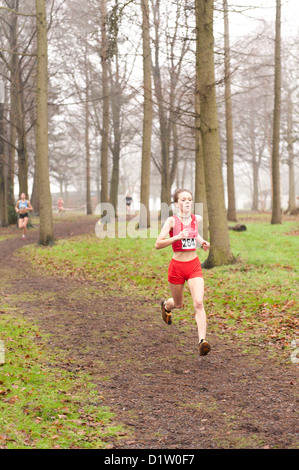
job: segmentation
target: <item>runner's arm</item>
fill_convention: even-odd
[[[206,241],[198,234],[196,239],[199,244],[201,245],[205,252],[206,251],[210,248],[210,243]]]
[[[27,201],[28,205],[28,209],[32,211],[33,211],[33,208],[30,202],[31,201]]]
[[[210,243],[206,241],[198,234],[197,237],[197,242],[201,245],[205,252],[206,251],[210,248]],[[198,215],[196,215],[196,218],[198,223],[202,222],[202,217]]]
[[[16,205],[15,208],[16,212],[19,212],[19,207],[18,209],[19,203],[21,201],[18,200]]]
[[[169,234],[169,231],[173,228],[173,224],[174,222],[173,217],[169,217],[164,224],[162,229],[155,243],[155,248],[157,249],[161,249],[171,245],[173,243],[177,240],[184,238],[188,236],[188,234],[183,231],[180,233],[172,237],[166,239],[165,237]]]

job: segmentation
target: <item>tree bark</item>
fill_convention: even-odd
[[[43,245],[50,245],[54,243],[52,208],[52,199],[50,189],[49,173],[48,150],[48,78],[47,33],[47,28],[45,0],[35,0],[36,8],[37,42],[37,113],[36,136],[36,167],[39,193],[40,209],[40,228],[39,243]]]
[[[276,22],[275,45],[275,68],[274,91],[274,111],[273,130],[272,153],[272,181],[273,195],[271,224],[281,224],[281,210],[280,187],[280,156],[279,152],[280,134],[281,95],[281,0],[276,0]]]
[[[203,203],[203,238],[207,241],[209,234],[209,230],[207,202],[206,191],[203,150],[201,134],[200,117],[200,90],[199,67],[199,42],[197,39],[196,44],[196,72],[195,105],[195,192],[194,199],[195,203]],[[199,29],[199,13],[196,9],[196,24],[197,36]],[[196,4],[196,8],[198,8],[198,1]]]
[[[87,215],[92,214],[91,197],[91,186],[90,163],[90,153],[89,132],[89,119],[90,115],[89,108],[89,87],[90,85],[88,59],[88,52],[87,39],[86,37],[85,60],[85,150],[86,172],[86,211]]]
[[[153,3],[153,18],[155,33],[154,42],[154,62],[152,66],[153,74],[153,80],[158,113],[160,137],[161,155],[161,165],[156,165],[161,174],[161,202],[171,205],[171,189],[175,176],[178,162],[179,148],[177,145],[177,132],[178,128],[177,124],[180,112],[176,110],[180,108],[177,96],[177,87],[182,68],[183,58],[188,48],[188,41],[181,41],[178,33],[180,21],[182,21],[181,13],[182,1],[177,2],[176,20],[173,29],[172,37],[167,39],[169,50],[169,66],[162,65],[161,69],[160,56],[161,30],[161,16],[160,7],[163,2],[156,0],[151,2]],[[162,69],[168,69],[169,79],[163,88]],[[171,159],[171,145],[173,152],[173,156]]]
[[[7,197],[6,182],[6,174],[5,170],[6,168],[4,154],[4,140],[0,137],[0,227],[7,227],[8,225]],[[4,134],[4,104],[2,100],[2,97],[4,102],[4,86],[2,91],[1,89],[1,94],[3,93],[3,98],[1,95],[0,103],[0,136],[5,135]],[[2,82],[2,77],[1,80]]]
[[[18,170],[19,190],[19,194],[24,192],[28,198],[29,197],[28,190],[28,158],[27,141],[25,125],[25,117],[24,96],[24,92],[21,71],[18,64],[17,69],[16,78],[17,82],[16,86],[17,98],[17,129],[18,143],[17,147],[18,159]]]
[[[250,109],[250,132],[251,154],[251,162],[253,179],[252,196],[252,203],[251,210],[256,211],[258,210],[259,197],[258,176],[259,168],[259,164],[257,159],[257,155],[255,137],[255,110]]]
[[[36,155],[35,158],[35,166],[33,184],[31,198],[31,203],[34,209],[34,213],[37,214],[41,213],[40,212],[39,198],[38,187],[37,179],[36,164]]]
[[[19,189],[19,194],[24,192],[28,198],[28,155],[26,135],[25,122],[24,89],[20,64],[20,59],[18,55],[18,33],[17,29],[18,25],[18,19],[19,1],[13,1],[8,5],[12,10],[9,26],[10,30],[10,35],[9,39],[12,52],[10,63],[11,89],[11,120],[16,129],[12,131],[12,134],[17,134],[18,175]],[[14,145],[15,135],[12,135],[12,145]],[[10,177],[13,182],[13,176],[10,171]]]
[[[11,224],[17,223],[17,215],[15,211],[14,182],[15,171],[16,143],[17,134],[16,130],[17,102],[16,76],[18,59],[17,52],[17,27],[18,15],[12,12],[9,27],[9,37],[10,49],[12,52],[10,62],[10,78],[11,82],[10,103],[10,126],[9,135],[10,144],[8,149],[9,155],[7,179],[7,198],[9,222]],[[10,5],[13,10],[18,11],[18,2],[14,2]]]
[[[112,151],[113,160],[113,164],[110,188],[110,203],[113,205],[116,216],[118,213],[118,198],[119,176],[120,145],[121,137],[121,121],[120,117],[121,111],[121,86],[119,76],[119,64],[118,53],[116,53],[115,58],[116,68],[114,76],[115,76],[114,81],[112,78],[112,71],[111,74],[111,81],[113,84],[113,89],[111,95],[111,110],[113,126],[113,135],[114,137]]]
[[[231,98],[230,57],[229,32],[228,9],[227,0],[223,0],[224,16],[224,53],[225,75],[225,103],[226,125],[226,144],[227,166],[227,190],[228,200],[227,217],[229,221],[237,221],[235,202],[234,168],[234,154],[233,131],[232,106]]]
[[[295,139],[293,133],[293,105],[291,93],[288,93],[287,110],[287,137],[286,135],[288,157],[288,161],[287,161],[289,169],[289,199],[287,212],[291,213],[289,214],[295,213],[296,209],[295,179],[294,156],[294,145]]]
[[[196,12],[198,24],[197,34],[198,48],[199,84],[200,104],[200,121],[204,160],[208,212],[209,216],[210,241],[211,245],[208,257],[203,265],[207,268],[236,262],[230,248],[228,226],[224,196],[224,190],[221,165],[220,149],[217,118],[216,93],[215,87],[213,23],[213,16],[214,0],[196,0]]]
[[[170,130],[171,128],[169,119],[167,122],[167,114],[165,102],[165,98],[163,95],[161,73],[160,62],[159,58],[160,52],[160,37],[159,33],[160,27],[160,0],[157,0],[153,10],[154,12],[155,35],[154,44],[154,52],[155,62],[152,67],[155,92],[158,108],[158,116],[160,128],[161,158],[161,202],[170,205],[171,201],[171,184],[169,163],[170,141]]]
[[[101,202],[108,202],[108,160],[109,138],[109,108],[110,100],[109,93],[108,70],[108,49],[106,25],[107,19],[106,0],[102,0],[100,4],[101,22],[101,53],[102,75],[103,112],[102,115],[102,133],[101,156]]]
[[[150,174],[151,152],[152,117],[152,93],[151,70],[150,30],[149,19],[149,11],[148,0],[141,0],[142,14],[142,26],[143,48],[143,72],[144,94],[144,106],[143,129],[142,154],[141,177],[141,188],[140,201],[145,211],[141,210],[140,217],[140,228],[149,227],[150,225],[149,199],[150,193]]]

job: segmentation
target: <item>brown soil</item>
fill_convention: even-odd
[[[296,385],[298,377],[298,367],[288,361],[272,360],[263,350],[255,351],[249,345],[239,344],[232,340],[209,335],[212,350],[208,356],[201,358],[197,354],[196,330],[183,331],[176,323],[175,318],[171,326],[164,324],[160,317],[159,300],[135,300],[115,291],[101,279],[97,282],[82,281],[43,276],[19,258],[16,250],[25,244],[36,243],[38,239],[38,230],[29,230],[27,239],[23,241],[19,236],[0,242],[0,297],[19,293],[20,280],[22,279],[24,293],[20,312],[28,319],[38,324],[41,330],[51,334],[48,345],[64,351],[65,360],[59,367],[75,371],[84,369],[99,388],[103,401],[115,414],[117,420],[130,431],[117,441],[109,443],[111,448],[146,449],[288,448],[296,448],[298,444],[296,429]],[[86,216],[75,221],[64,221],[55,225],[55,237],[61,238],[94,232],[95,220]],[[242,354],[245,347],[251,352]]]

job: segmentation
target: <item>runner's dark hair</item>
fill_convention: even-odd
[[[192,197],[193,199],[193,195],[192,193],[189,189],[181,188],[179,189],[178,189],[174,192],[173,197],[173,202],[177,202],[178,200],[179,194],[181,194],[183,192],[188,192]]]

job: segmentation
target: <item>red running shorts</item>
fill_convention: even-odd
[[[176,260],[172,258],[172,259],[169,265],[168,272],[168,281],[173,284],[184,284],[185,281],[189,279],[199,277],[203,278],[201,265],[198,256],[190,261],[185,262]]]

